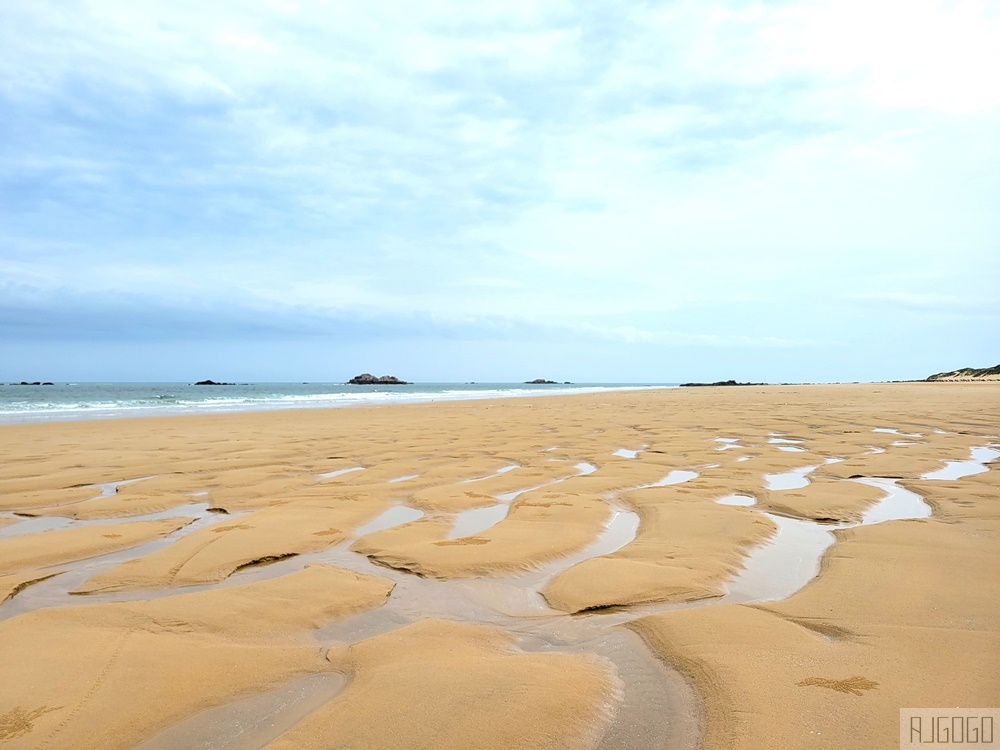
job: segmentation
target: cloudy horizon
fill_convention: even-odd
[[[364,370],[419,381],[517,381],[537,377],[584,382],[671,382],[692,380],[835,381],[921,378],[938,371],[997,364],[1000,323],[1000,10],[983,2],[815,0],[636,2],[614,7],[591,2],[376,3],[275,0],[212,3],[37,0],[0,7],[0,185],[0,380],[168,381],[172,380],[341,381]]]

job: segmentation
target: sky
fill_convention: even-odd
[[[910,379],[960,367],[996,365],[1000,355],[1000,3],[959,0],[677,0],[672,2],[304,0],[9,0],[0,5],[0,380],[185,381],[204,378],[267,381],[341,381],[365,371],[419,381],[668,382],[729,379],[780,382]]]

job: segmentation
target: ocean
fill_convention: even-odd
[[[0,423],[116,418],[123,417],[303,408],[321,408],[384,404],[531,396],[551,394],[576,394],[616,390],[675,387],[675,383],[647,384],[610,383],[541,385],[517,383],[426,383],[390,386],[360,386],[337,383],[241,383],[230,385],[200,386],[189,383],[56,383],[52,385],[19,385],[3,383],[0,387]]]

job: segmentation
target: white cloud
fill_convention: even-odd
[[[873,3],[860,0],[838,0],[834,2],[803,3],[780,12],[776,23],[767,29],[761,39],[778,52],[783,66],[816,70],[834,77],[861,75],[860,92],[875,105],[926,108],[959,115],[985,111],[1000,106],[1000,15],[980,0],[945,2],[938,0],[882,0]]]

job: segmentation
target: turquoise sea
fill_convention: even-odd
[[[200,386],[189,383],[56,383],[52,385],[25,385],[2,383],[0,387],[0,423],[110,418],[167,414],[226,412],[279,409],[344,407],[364,405],[584,393],[629,389],[675,387],[670,383],[604,383],[537,385],[518,383],[422,383],[392,386],[360,386],[337,383],[242,383],[230,385]]]

